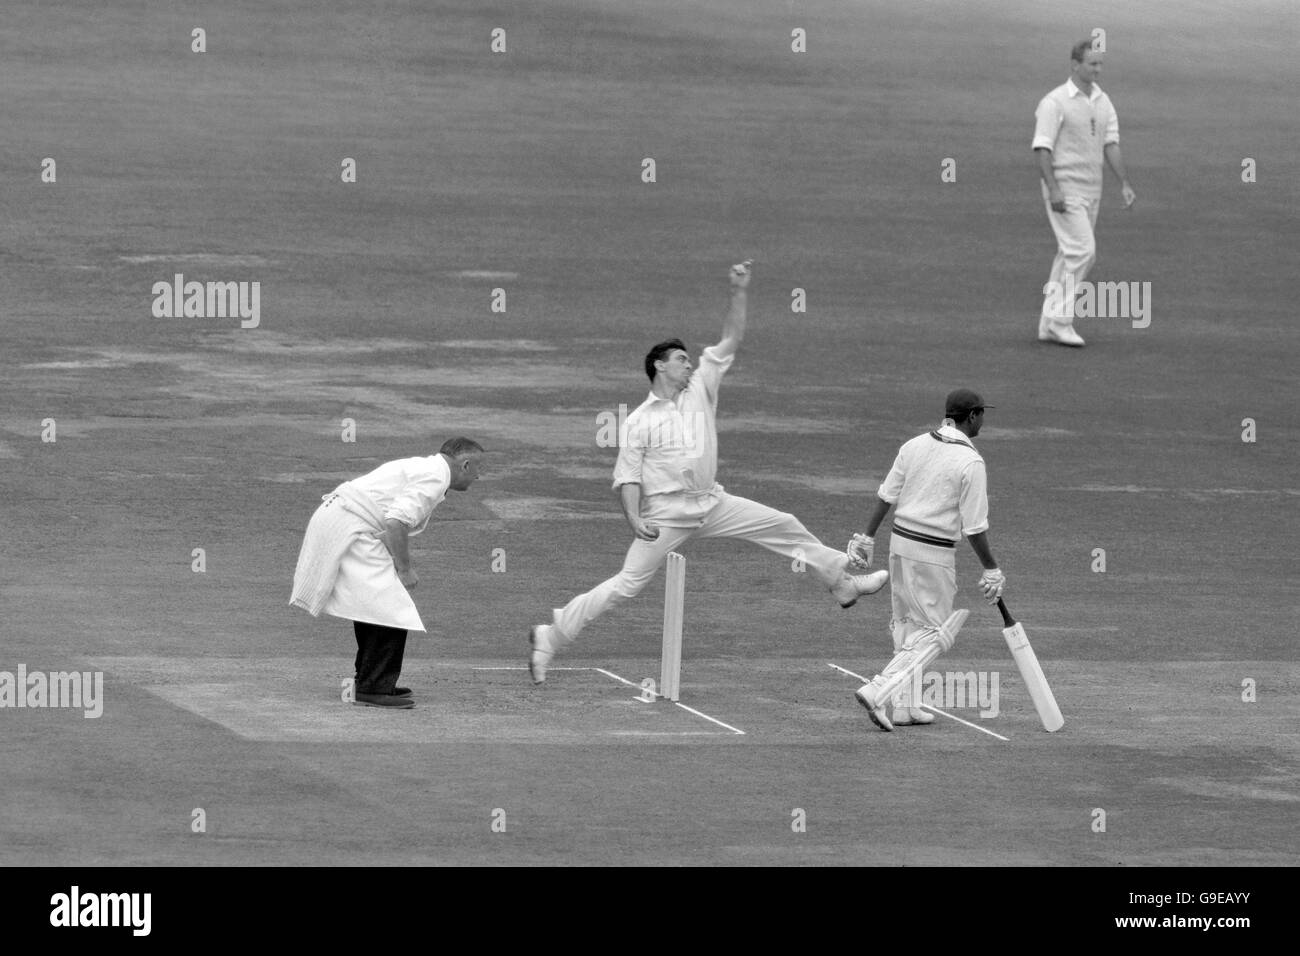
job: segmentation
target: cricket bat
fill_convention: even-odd
[[[1064,719],[1022,625],[1013,619],[1003,600],[999,598],[997,605],[1005,624],[1002,632],[1043,725],[1048,732],[1055,732],[1063,726]]]

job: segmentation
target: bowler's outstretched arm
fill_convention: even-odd
[[[730,274],[731,288],[731,304],[724,324],[722,340],[713,348],[717,357],[723,360],[737,351],[745,333],[747,321],[747,289],[751,276],[749,262],[740,265],[734,266]],[[744,271],[736,271],[742,267]]]

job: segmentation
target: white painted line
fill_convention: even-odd
[[[952,719],[967,726],[990,735],[1005,742],[1009,742],[1009,738],[986,729],[978,725],[955,716],[930,705],[922,703],[920,706],[928,710],[930,710]]]
[[[526,666],[477,666],[470,668],[474,670],[493,671],[526,671],[530,669]],[[589,667],[548,667],[547,671],[576,671],[599,670],[599,668]]]
[[[740,735],[746,735],[744,731],[723,722],[679,702],[672,702],[676,706],[725,728],[735,734]],[[633,682],[602,668],[591,668],[630,687],[642,689],[642,685]],[[662,695],[656,695],[662,699]]]
[[[597,667],[549,667],[547,671],[596,671],[624,684],[643,691],[642,685],[626,679],[606,669]],[[678,702],[671,702],[679,707],[729,730],[734,734],[741,735],[747,735],[744,731],[725,723],[699,711]],[[525,666],[475,666],[472,670],[493,671],[522,671],[529,669]],[[634,698],[634,700],[645,702],[644,698]],[[656,697],[663,699],[661,695],[656,693]]]
[[[679,702],[672,702],[677,706],[689,712],[712,722],[731,731],[733,733],[739,735],[745,735],[744,731],[734,727],[690,707]]]
[[[960,718],[927,704],[921,704],[921,706],[968,726],[1009,743],[1009,738],[1003,736]],[[831,662],[827,662],[829,666],[849,676],[856,678],[864,683],[868,683],[869,679]]]
[[[602,668],[591,668],[611,678],[621,682],[629,686],[640,689],[642,685],[633,682]]]
[[[636,731],[612,731],[609,736],[627,736],[642,737],[665,736],[706,736],[711,737],[732,735],[722,731],[698,731],[676,732]]]
[[[864,683],[868,683],[870,679],[866,678],[861,675],[833,663],[827,662],[829,666],[849,676],[856,678]]]

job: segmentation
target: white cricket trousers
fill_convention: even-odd
[[[1066,275],[1072,275],[1075,288],[1085,280],[1096,258],[1096,248],[1094,232],[1100,206],[1100,198],[1090,199],[1082,197],[1066,196],[1066,213],[1057,213],[1051,209],[1050,199],[1045,203],[1049,220],[1058,242],[1058,250],[1052,265],[1049,281],[1056,290],[1065,289]],[[1066,301],[1059,290],[1055,295],[1045,292],[1041,316],[1042,323],[1073,325],[1073,300]]]
[[[635,538],[628,551],[621,571],[589,591],[573,598],[564,608],[554,610],[558,646],[570,644],[586,626],[608,610],[636,596],[653,578],[669,552],[693,539],[732,538],[749,541],[792,559],[800,558],[828,589],[846,573],[847,559],[845,552],[826,547],[793,516],[748,499],[721,492],[716,503],[697,528],[660,527],[659,537],[651,542]]]

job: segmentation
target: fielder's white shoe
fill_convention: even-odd
[[[1076,332],[1072,325],[1061,325],[1053,323],[1045,323],[1040,320],[1039,341],[1045,341],[1072,347],[1083,347],[1085,343],[1084,339]]]
[[[887,570],[881,570],[861,575],[852,575],[846,574],[830,589],[832,594],[839,602],[842,608],[846,609],[852,607],[860,596],[874,594],[883,588],[890,578]]]
[[[893,731],[893,725],[887,713],[884,703],[877,700],[876,689],[870,682],[863,685],[855,692],[855,696],[859,703],[867,709],[870,718],[882,731]]]
[[[555,653],[554,625],[537,625],[530,628],[530,639],[529,670],[534,684],[542,684],[546,678],[546,669]]]

